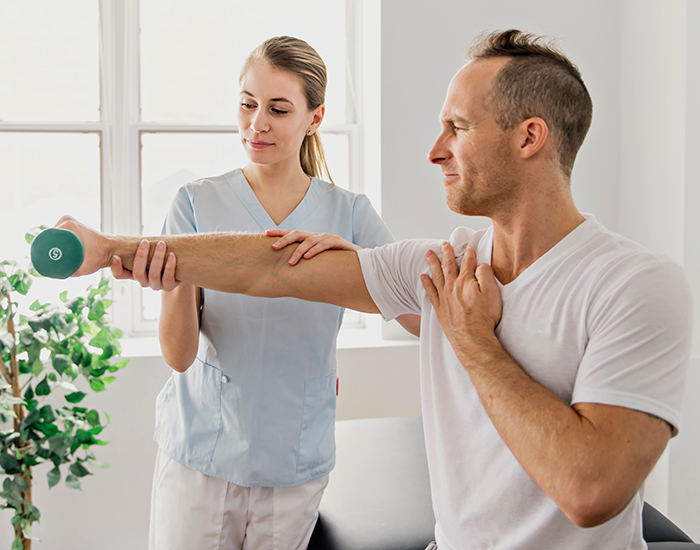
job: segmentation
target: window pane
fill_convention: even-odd
[[[210,133],[203,134],[161,133],[161,134],[142,134],[142,230],[144,235],[159,235],[172,199],[178,189],[184,184],[206,176],[220,175],[236,168],[245,166],[247,159],[239,141],[238,134]]]
[[[239,141],[239,134],[192,134],[168,133],[164,134],[142,134],[142,221],[143,235],[159,235],[172,199],[177,190],[184,184],[203,177],[223,174],[236,168],[245,166],[247,159]],[[160,296],[156,292],[146,291],[143,295],[144,315],[146,319],[156,319],[160,310]]]
[[[3,214],[0,218],[0,260],[11,259],[24,263],[29,255],[29,247],[24,238],[25,233],[33,227],[40,225],[53,226],[63,214],[70,214],[92,227],[100,228],[100,169],[99,138],[98,134],[24,133],[12,133],[0,132],[0,193]],[[82,293],[89,282],[86,278],[61,280],[41,279],[35,282],[37,293],[32,292],[33,298],[53,302],[60,291],[68,289],[72,296]],[[94,281],[99,281],[99,274],[90,278]]]
[[[332,178],[335,184],[346,189],[350,189],[349,166],[349,143],[348,136],[344,134],[334,134],[322,133],[322,141],[328,167]]]
[[[0,0],[0,101],[0,121],[99,121],[99,90],[98,3],[94,0]]]
[[[239,71],[247,55],[266,38],[285,34],[302,38],[318,51],[328,69],[328,78],[326,122],[345,122],[345,2],[321,0],[268,0],[262,4],[213,0],[141,0],[141,104],[142,120],[163,122],[184,121],[233,124],[236,120]]]

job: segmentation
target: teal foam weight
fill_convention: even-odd
[[[42,232],[32,241],[30,254],[32,265],[42,276],[58,279],[66,279],[75,273],[83,263],[84,257],[84,248],[81,240],[76,234],[68,230],[55,228],[51,228]]]

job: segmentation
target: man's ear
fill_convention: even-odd
[[[517,137],[518,141],[518,146],[520,157],[524,159],[530,158],[542,150],[549,138],[549,130],[545,121],[538,117],[533,117],[522,122],[518,127]]]

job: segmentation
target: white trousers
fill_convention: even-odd
[[[169,458],[159,450],[156,462],[152,493],[149,550],[306,550],[318,516],[318,506],[328,481],[328,475],[294,487],[242,487],[218,478],[206,475],[185,467]]]

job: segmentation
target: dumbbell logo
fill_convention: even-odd
[[[63,254],[62,253],[61,249],[57,247],[53,247],[49,252],[49,256],[52,260],[56,261],[60,260]]]

